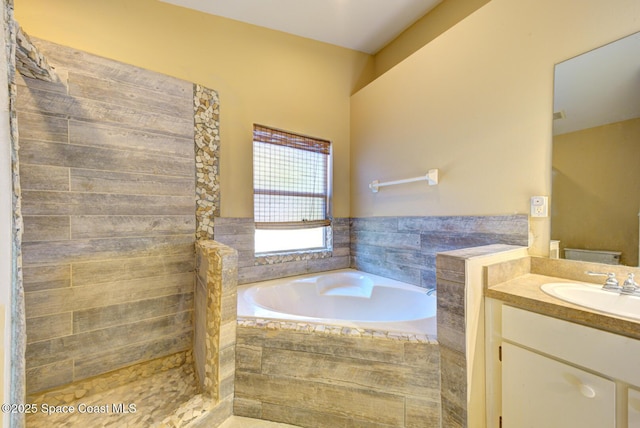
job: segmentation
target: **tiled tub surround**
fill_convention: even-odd
[[[342,223],[342,233],[350,231],[350,238],[343,241],[350,245],[351,267],[424,287],[438,286],[442,289],[438,296],[438,324],[442,331],[443,347],[434,343],[441,361],[436,369],[442,381],[442,388],[438,387],[438,398],[444,427],[467,427],[467,368],[465,311],[466,259],[508,250],[513,245],[526,246],[528,241],[528,217],[524,215],[508,216],[464,217],[394,217],[349,219],[349,228]],[[243,334],[256,334],[262,338],[246,347],[238,347],[238,370],[236,380],[237,399],[235,406],[237,414],[270,419],[307,426],[320,426],[332,417],[315,407],[303,410],[302,415],[286,417],[287,402],[274,397],[284,388],[283,381],[272,374],[266,374],[257,368],[262,358],[280,358],[270,356],[271,348],[287,347],[291,353],[289,357],[301,355],[315,363],[316,357],[323,361],[332,361],[332,349],[328,343],[317,346],[331,351],[307,351],[304,343],[319,333],[315,328],[266,321],[258,326],[246,325],[238,327],[239,344],[246,345],[242,338]],[[330,263],[319,269],[327,260],[294,258],[288,263],[261,264],[253,255],[253,231],[250,219],[216,219],[215,234],[232,246],[239,248],[242,283],[310,272],[331,269]],[[436,253],[487,244],[479,249],[454,251],[448,255],[453,260],[454,270],[446,263],[440,268],[436,279]],[[300,392],[330,394],[312,382],[308,384],[303,379],[307,373],[294,374],[295,381],[303,386]],[[286,339],[288,345],[278,345],[278,337],[282,334],[295,336]],[[243,358],[251,359],[255,365],[252,369],[243,368]],[[324,382],[330,384],[341,381],[328,377]],[[291,362],[290,373],[295,373],[296,362]],[[259,328],[265,332],[257,333],[246,330]],[[309,330],[282,333],[283,330]],[[320,334],[335,332],[321,329]],[[362,332],[348,332],[360,337]],[[414,426],[426,426],[423,421]],[[290,415],[297,414],[289,407]],[[343,411],[334,409],[330,413]]]
[[[256,258],[254,252],[254,223],[252,218],[236,218],[216,217],[214,225],[215,240],[237,249],[239,256],[239,284],[309,273],[352,267],[356,269],[428,288],[436,283],[435,257],[438,252],[492,244],[528,245],[528,218],[525,214],[504,216],[397,217],[337,218],[333,219],[332,234],[332,250],[325,252],[312,252],[282,256],[262,257]]]
[[[351,267],[360,270],[428,288],[436,284],[436,253],[441,252],[493,244],[528,245],[528,215],[509,215],[507,216],[458,216],[436,217],[375,217],[351,219],[350,238],[351,252]]]
[[[396,428],[401,427],[440,427],[439,348],[435,341],[423,338],[395,336],[385,337],[374,332],[334,328],[305,324],[262,321],[240,321],[237,330],[236,396],[233,414],[315,428],[340,427]]]
[[[214,236],[216,241],[237,249],[238,253],[238,284],[244,284],[259,281],[303,274],[345,268],[349,267],[350,262],[349,233],[349,218],[335,218],[332,223],[332,249],[328,251],[308,252],[293,254],[256,257],[254,251],[254,241],[255,227],[253,218],[236,218],[216,217],[214,224]]]

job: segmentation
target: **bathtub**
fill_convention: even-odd
[[[398,281],[350,269],[331,271],[253,283],[238,287],[238,318],[284,320],[334,326],[341,326],[369,330],[436,336],[436,296],[428,294],[426,289]]]

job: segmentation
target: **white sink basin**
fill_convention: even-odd
[[[542,291],[553,297],[581,306],[614,315],[640,321],[640,296],[630,295],[622,295],[618,293],[602,290],[601,286],[581,283],[548,283],[541,286]]]

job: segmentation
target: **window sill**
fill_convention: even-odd
[[[334,253],[329,249],[315,249],[311,250],[307,250],[283,252],[278,252],[255,255],[254,265],[258,266],[261,265],[269,265],[288,262],[320,259],[332,257]]]

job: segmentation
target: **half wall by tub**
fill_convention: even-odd
[[[436,298],[426,289],[391,279],[351,269],[338,270],[247,284],[238,288],[238,317],[293,321],[380,331],[436,336]]]

